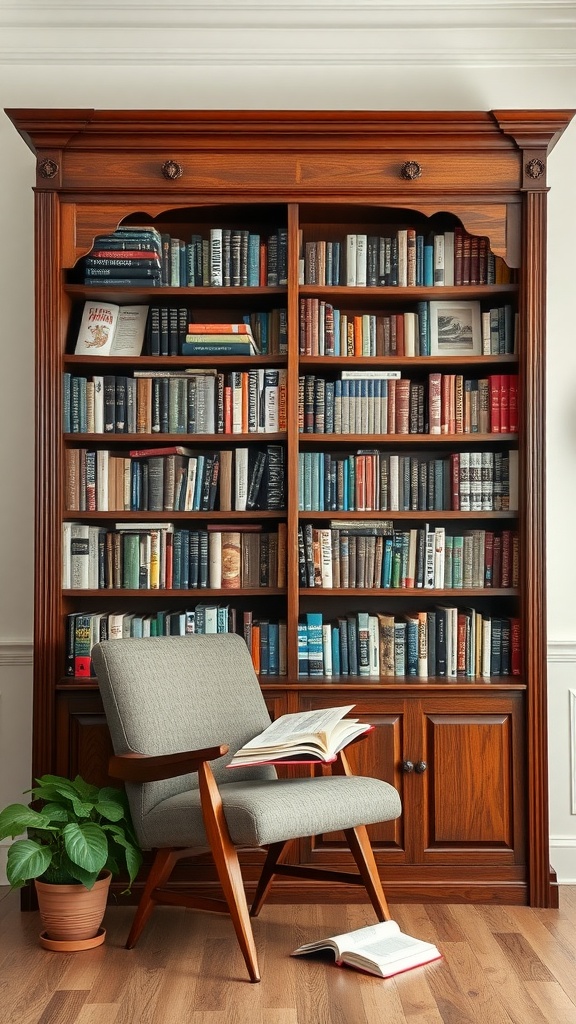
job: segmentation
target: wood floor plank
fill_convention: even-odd
[[[562,887],[559,910],[479,905],[394,905],[391,912],[404,931],[437,944],[445,959],[387,980],[336,966],[331,958],[293,958],[290,952],[301,943],[374,923],[374,912],[368,904],[303,906],[267,905],[253,924],[262,975],[261,984],[251,985],[229,918],[169,907],[156,910],[134,950],[123,948],[135,910],[129,907],[110,907],[105,915],[106,943],[97,949],[71,955],[47,952],[38,945],[39,921],[37,913],[20,913],[18,893],[0,893],[0,1024],[238,1024],[466,1024],[576,1024],[576,887]]]
[[[552,1024],[573,1024],[576,1019],[576,1004],[566,993],[559,983],[535,982],[527,982],[526,987],[532,999],[537,1004],[547,1020]]]

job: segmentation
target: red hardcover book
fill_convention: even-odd
[[[519,429],[518,387],[518,374],[512,374],[508,376],[509,388],[508,400],[509,430],[510,433],[517,433]]]
[[[458,452],[450,454],[450,469],[451,491],[451,509],[457,512],[460,508],[460,457]]]
[[[497,374],[489,375],[490,413],[490,431],[493,433],[501,433],[500,418],[501,392],[501,375]]]
[[[503,373],[500,377],[500,433],[508,433],[510,430],[509,402],[510,376]]]

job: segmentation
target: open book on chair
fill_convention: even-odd
[[[355,705],[308,711],[283,715],[277,719],[261,733],[248,742],[236,752],[227,767],[267,763],[299,763],[314,762],[327,763],[335,761],[337,753],[353,740],[373,728],[370,724],[360,722],[356,719],[349,719],[344,717]]]
[[[402,932],[395,921],[389,920],[346,933],[303,945],[294,950],[293,956],[323,951],[333,951],[337,965],[343,964],[382,977],[389,977],[441,958],[442,954],[434,944],[414,938]]]

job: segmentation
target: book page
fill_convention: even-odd
[[[329,733],[333,726],[351,710],[355,705],[350,706],[324,709],[284,715],[277,719],[259,735],[246,743],[242,749],[267,748],[271,745],[276,747],[296,739],[316,739],[317,735]]]

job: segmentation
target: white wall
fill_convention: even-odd
[[[30,0],[0,10],[0,107],[221,108],[462,109],[576,107],[576,12],[573,3],[506,5],[423,2],[416,7],[367,2],[359,6],[315,2],[283,7],[235,2],[163,8],[129,0],[92,11],[65,1],[52,10]],[[30,741],[33,526],[33,385],[32,192],[35,160],[6,117],[0,114],[0,218],[3,240],[0,280],[1,366],[0,383],[0,559],[4,579],[0,592],[0,806],[17,799],[30,782]],[[549,158],[549,177],[548,506],[548,580],[550,724],[551,860],[562,881],[576,883],[576,603],[572,596],[576,570],[576,547],[570,534],[576,501],[576,347],[573,324],[576,136],[575,120]],[[327,33],[326,18],[338,27]]]

